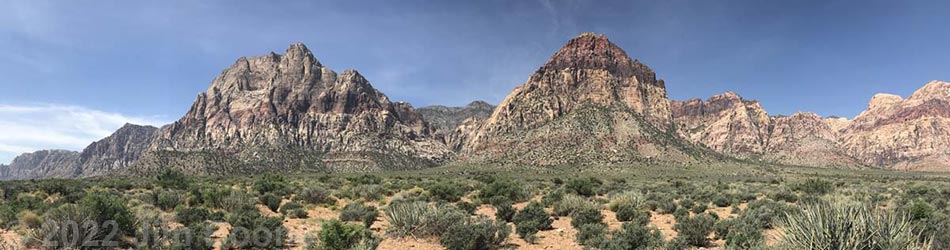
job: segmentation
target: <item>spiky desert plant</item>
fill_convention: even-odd
[[[867,206],[850,206],[820,201],[812,204],[804,204],[801,211],[788,214],[781,224],[784,235],[782,246],[787,249],[904,249],[908,250],[931,249],[930,240],[915,232],[915,226],[905,215],[893,211],[877,209]]]
[[[428,220],[428,218],[434,215],[434,210],[432,206],[422,201],[416,201],[412,202],[398,202],[390,204],[385,210],[385,213],[391,225],[391,229],[387,232],[395,236],[403,236],[412,235],[425,227],[425,224]]]

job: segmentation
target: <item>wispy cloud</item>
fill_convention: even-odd
[[[10,162],[17,154],[43,149],[57,149],[80,150],[92,142],[107,136],[126,123],[145,125],[163,125],[166,119],[159,117],[143,117],[126,115],[76,106],[53,104],[27,105],[6,105],[0,104],[0,162]]]

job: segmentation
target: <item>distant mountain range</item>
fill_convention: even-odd
[[[730,91],[705,100],[669,101],[665,84],[649,67],[632,58],[601,34],[585,33],[573,38],[496,107],[479,100],[463,107],[432,106],[416,109],[407,103],[392,101],[355,70],[337,73],[321,64],[304,44],[293,44],[282,54],[271,53],[258,57],[241,58],[215,78],[206,92],[199,94],[189,111],[178,121],[160,128],[127,124],[110,136],[88,146],[83,151],[43,150],[18,156],[8,165],[0,165],[0,179],[75,178],[111,175],[148,175],[166,167],[197,175],[227,175],[273,171],[358,172],[429,168],[450,162],[542,166],[576,165],[679,164],[741,160],[773,164],[839,168],[878,168],[904,170],[950,171],[950,82],[932,81],[907,98],[882,93],[872,97],[867,109],[853,119],[819,116],[813,113],[798,113],[788,116],[770,116],[757,101],[745,99]]]

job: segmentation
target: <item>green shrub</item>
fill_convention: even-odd
[[[742,219],[752,221],[761,228],[765,229],[769,229],[773,228],[776,220],[779,220],[784,218],[786,214],[791,213],[797,210],[797,208],[787,204],[765,199],[767,200],[760,200],[750,203],[747,207],[739,216]]]
[[[564,190],[559,188],[550,192],[549,192],[542,197],[541,201],[542,205],[546,206],[546,207],[554,205],[562,200],[565,194]]]
[[[98,228],[99,223],[95,219],[97,215],[87,208],[72,204],[66,204],[50,210],[45,215],[45,221],[39,228],[30,231],[25,243],[25,245],[34,249],[81,249],[85,242],[107,240],[113,241],[117,238],[106,239],[105,231]],[[43,242],[48,239],[51,241]]]
[[[623,222],[629,222],[640,225],[645,225],[650,222],[651,214],[647,211],[629,206],[625,206],[618,209],[615,215],[617,220]]]
[[[646,201],[642,193],[634,191],[628,191],[620,194],[616,195],[612,198],[608,204],[608,209],[614,212],[617,212],[621,210],[621,208],[630,208],[639,209],[643,208]]]
[[[833,185],[831,182],[819,179],[810,179],[796,186],[795,185],[795,189],[804,193],[812,195],[823,195],[829,193],[833,190]]]
[[[446,181],[442,181],[434,184],[430,185],[427,189],[432,198],[434,198],[437,200],[452,202],[458,202],[465,192],[463,188],[459,184],[452,182]]]
[[[272,193],[283,196],[283,195],[287,195],[290,193],[291,187],[281,175],[265,174],[255,179],[252,185],[252,190],[260,194]]]
[[[801,211],[790,214],[783,221],[782,225],[784,236],[781,243],[792,249],[927,249],[931,249],[929,237],[923,236],[913,230],[914,226],[909,218],[893,211],[881,210],[865,206],[850,206],[825,202],[802,205]]]
[[[607,240],[601,243],[600,249],[616,250],[627,249],[644,250],[657,249],[663,245],[663,240],[659,230],[654,227],[648,227],[645,225],[640,225],[633,223],[624,223],[620,229],[611,232],[611,237]],[[687,248],[678,248],[682,250]]]
[[[715,206],[720,207],[727,207],[732,205],[732,199],[725,195],[719,195],[714,198],[713,198],[712,202]]]
[[[709,242],[708,235],[713,231],[716,220],[707,214],[697,214],[699,215],[689,216],[682,218],[678,218],[674,226],[674,230],[678,231],[678,236],[684,239],[689,244],[693,246],[702,247],[707,246]]]
[[[705,213],[708,208],[706,204],[696,204],[689,210],[695,214]]]
[[[156,182],[160,187],[168,189],[181,189],[183,190],[188,188],[189,184],[188,178],[182,173],[178,171],[174,170],[170,168],[164,168],[156,177]]]
[[[368,228],[374,223],[379,215],[378,209],[374,206],[366,206],[362,204],[358,203],[348,203],[343,209],[340,216],[340,220],[345,221],[358,221],[362,222],[365,227]]]
[[[181,206],[176,209],[176,221],[186,226],[188,226],[197,223],[203,222],[209,219],[210,215],[210,211],[206,209],[202,208],[194,208]]]
[[[166,211],[170,211],[179,205],[184,204],[185,196],[183,192],[172,190],[158,190],[154,192],[155,196],[155,201],[154,205],[159,208]]]
[[[376,184],[361,184],[363,185],[351,186],[344,187],[340,196],[355,200],[360,199],[367,201],[381,200],[386,194],[386,191],[384,187],[380,185]]]
[[[260,202],[266,206],[266,207],[272,211],[276,212],[278,211],[282,201],[282,197],[278,195],[271,193],[266,193],[258,197],[260,201]]]
[[[601,180],[591,177],[586,178],[580,178],[572,179],[565,184],[565,188],[573,193],[583,196],[587,196],[588,197],[596,194],[597,190],[602,184]]]
[[[578,231],[575,235],[575,239],[578,244],[585,246],[592,247],[596,247],[600,245],[608,239],[606,239],[607,225],[600,223],[582,224],[578,229]]]
[[[501,196],[506,197],[513,201],[523,201],[527,199],[527,195],[522,185],[518,182],[508,179],[499,179],[482,186],[479,193],[479,197],[484,198],[489,198],[497,196]]]
[[[308,249],[339,250],[349,250],[361,245],[367,245],[372,246],[368,249],[374,249],[379,242],[370,231],[361,226],[347,224],[337,220],[330,220],[322,222],[318,233],[319,241],[318,246],[309,246]]]
[[[114,221],[121,236],[130,236],[135,234],[136,227],[134,219],[132,214],[127,206],[125,201],[118,197],[118,195],[101,191],[89,192],[80,202],[81,206],[91,211],[98,226],[105,226],[108,221]]]
[[[505,197],[501,196],[491,197],[489,203],[495,207],[496,211],[495,215],[497,220],[507,222],[512,222],[514,216],[517,211],[513,206],[512,201]]]
[[[500,221],[496,222],[483,217],[477,217],[479,218],[469,219],[451,226],[448,229],[441,237],[440,242],[447,250],[486,250],[493,249],[504,243],[511,230],[509,226],[505,223]]]
[[[295,199],[299,200],[306,203],[313,204],[331,204],[336,202],[334,198],[331,197],[329,191],[322,187],[314,186],[305,188],[295,195]]]
[[[295,201],[290,201],[292,202],[288,202],[281,206],[280,212],[284,215],[290,218],[308,218],[308,213],[301,204]]]
[[[764,237],[761,228],[754,222],[743,220],[732,220],[736,222],[731,224],[729,229],[728,229],[726,234],[721,237],[726,241],[726,249],[732,249],[742,250],[749,249],[759,249],[764,243]],[[718,230],[716,236],[720,238]]]
[[[688,209],[692,209],[694,205],[696,205],[694,201],[692,199],[686,198],[682,198],[678,203],[679,206]]]
[[[542,205],[536,202],[532,202],[521,210],[517,212],[513,218],[513,221],[516,226],[516,230],[517,234],[527,241],[533,243],[535,239],[534,235],[541,230],[551,229],[551,225],[553,221],[547,213],[543,209]]]
[[[463,201],[459,201],[455,203],[456,207],[469,214],[473,214],[477,209],[476,205],[470,202]]]
[[[243,191],[237,190],[231,190],[227,196],[222,199],[222,203],[223,209],[230,213],[234,213],[238,211],[251,210],[257,211],[257,207],[255,206],[257,198]]]
[[[560,202],[556,203],[553,209],[553,213],[558,216],[566,216],[580,209],[594,206],[584,198],[573,194],[568,194],[563,197]]]
[[[189,226],[175,229],[171,232],[171,243],[170,248],[173,250],[209,250],[213,249],[213,242],[210,240],[213,233],[216,229],[215,225],[205,222],[195,223]]]
[[[572,218],[571,225],[575,228],[580,228],[581,225],[592,224],[603,224],[604,215],[602,214],[600,210],[595,208],[592,206],[590,207],[586,207],[575,212],[571,214]]]
[[[283,225],[283,219],[279,217],[270,217],[262,216],[258,210],[240,210],[229,214],[227,220],[232,225],[232,229],[222,244],[227,249],[277,249],[283,246],[287,238],[287,230]]]
[[[42,218],[34,212],[28,210],[24,210],[17,215],[18,220],[19,224],[22,229],[31,229],[36,228],[42,225]]]
[[[911,204],[907,209],[908,214],[911,220],[925,220],[933,217],[934,212],[934,208],[928,203],[918,199]]]
[[[384,210],[391,225],[389,232],[395,236],[437,236],[442,234],[451,226],[469,217],[468,214],[452,206],[432,206],[423,201],[410,201],[408,202],[396,202],[391,204]]]

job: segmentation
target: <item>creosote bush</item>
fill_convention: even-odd
[[[698,215],[682,217],[677,219],[673,229],[678,232],[678,236],[684,240],[690,245],[699,247],[703,247],[707,246],[709,242],[708,235],[713,231],[716,219],[707,214],[698,214]]]
[[[449,227],[447,231],[441,236],[440,243],[448,250],[486,250],[493,249],[503,244],[506,240],[512,229],[503,221],[493,221],[485,217],[481,216],[474,218],[465,220]]]
[[[543,209],[542,205],[536,202],[532,202],[521,210],[517,212],[513,218],[513,221],[516,227],[516,233],[522,238],[529,242],[534,242],[536,233],[542,230],[551,229],[551,225],[553,221],[547,213]]]
[[[320,231],[317,233],[319,242],[311,242],[306,249],[337,250],[366,249],[375,249],[380,241],[372,235],[372,232],[359,225],[353,225],[344,223],[338,220],[330,220],[322,222]]]
[[[350,203],[345,206],[341,212],[340,216],[340,220],[345,221],[358,221],[363,223],[364,227],[369,228],[376,220],[379,215],[378,209],[374,206],[366,206],[360,203]]]

